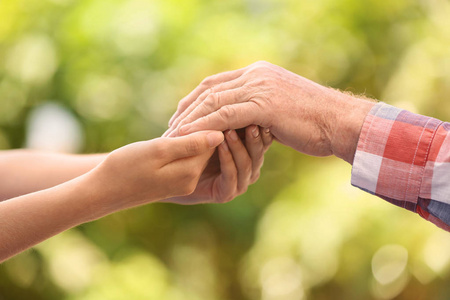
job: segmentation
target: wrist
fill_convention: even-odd
[[[102,184],[102,182],[97,174],[93,170],[76,178],[68,183],[72,184],[78,195],[78,201],[77,205],[82,213],[80,223],[85,223],[99,219],[115,211],[110,203],[115,203],[114,199],[115,195],[113,191],[109,190],[108,186]]]
[[[376,103],[374,100],[362,99],[343,93],[339,93],[336,104],[333,108],[335,117],[334,119],[335,123],[330,126],[332,132],[330,135],[331,148],[334,155],[346,161],[352,165],[361,131],[365,118],[371,109]]]
[[[123,187],[120,183],[115,181],[113,176],[105,176],[105,171],[100,166],[83,175],[78,177],[70,182],[76,190],[78,197],[78,201],[77,206],[82,213],[82,223],[93,221],[99,219],[108,215],[126,208],[126,203],[131,203],[133,199],[127,199],[128,192],[126,187]]]
[[[112,163],[107,159],[91,171],[82,176],[88,188],[88,196],[91,201],[87,204],[93,219],[97,219],[118,211],[157,201],[163,198],[157,187],[153,186],[153,181],[151,180],[145,184],[145,188],[143,190],[141,180],[136,178],[136,174],[131,170],[123,171],[114,166],[117,162]]]
[[[127,207],[123,207],[123,203],[129,202],[123,198],[126,198],[127,188],[122,186],[119,182],[115,182],[113,176],[105,176],[105,173],[101,165],[82,176],[79,177],[80,183],[80,189],[84,197],[83,198],[85,202],[84,204],[86,208],[86,214],[90,221],[102,218],[103,217],[126,208]]]

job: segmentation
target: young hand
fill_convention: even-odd
[[[101,216],[116,211],[171,197],[189,195],[196,189],[198,181],[215,149],[224,139],[222,132],[212,131],[204,131],[191,134],[183,137],[167,138],[160,138],[128,145],[111,152],[101,164],[87,174],[95,184],[93,188],[101,200],[93,203],[93,211],[97,211]]]
[[[183,204],[214,203],[222,203],[230,201],[247,190],[248,186],[254,183],[259,178],[260,172],[264,159],[264,154],[268,149],[272,142],[272,136],[269,130],[254,125],[248,127],[240,132],[244,135],[242,141],[235,130],[229,130],[225,132],[225,137],[226,141],[221,144],[210,160],[199,180],[196,188],[192,194],[182,197],[175,197],[161,201]]]
[[[224,139],[222,132],[214,131],[208,131],[175,138],[162,138],[131,144],[118,149],[109,154],[103,162],[89,172],[66,182],[44,190],[14,198],[0,203],[0,258],[0,262],[58,233],[83,223],[94,220],[116,211],[171,197],[185,195],[192,193],[196,187],[198,180],[214,150]]]

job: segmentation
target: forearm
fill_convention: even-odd
[[[103,202],[102,195],[98,191],[88,174],[55,187],[9,200],[0,202],[0,262],[1,262],[27,249],[38,243],[74,226],[99,218],[107,213],[105,209],[93,204]]]
[[[42,152],[30,150],[11,150],[0,152],[0,201],[33,192],[52,187],[72,179],[86,173],[95,167],[105,158],[106,154],[78,155],[74,155]]]
[[[359,98],[342,92],[329,89],[329,98],[326,102],[330,103],[329,108],[329,115],[332,116],[328,121],[326,126],[330,136],[329,137],[332,153],[336,156],[352,164],[357,147],[358,141],[365,118],[372,108],[376,103],[376,101]]]
[[[99,165],[92,170],[74,179],[48,189],[0,202],[0,262],[46,239],[63,231],[83,223],[100,218],[117,211],[172,197],[184,196],[192,193],[197,185],[205,166],[208,162],[216,147],[223,142],[225,136],[220,132],[200,132],[190,136],[171,139],[159,139],[134,143],[118,149],[109,154]]]

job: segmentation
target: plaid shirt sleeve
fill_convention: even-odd
[[[374,106],[366,117],[362,128],[355,155],[352,171],[352,185],[386,200],[391,203],[417,213],[424,218],[445,230],[450,231],[450,123],[443,122],[436,119],[415,114],[380,102]]]

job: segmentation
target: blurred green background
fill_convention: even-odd
[[[0,0],[0,150],[27,147],[86,153],[109,151],[128,143],[158,137],[164,132],[178,101],[208,75],[245,66],[259,60],[269,61],[325,85],[367,95],[413,111],[446,120],[450,120],[450,2],[445,0],[302,0]],[[191,300],[253,299],[276,300],[303,299],[450,299],[450,235],[417,216],[349,186],[351,166],[336,159],[307,157],[280,145],[274,145],[267,154],[260,180],[244,195],[225,205],[182,206],[167,204],[154,204],[118,213],[63,233],[0,265],[0,299],[146,299]]]

